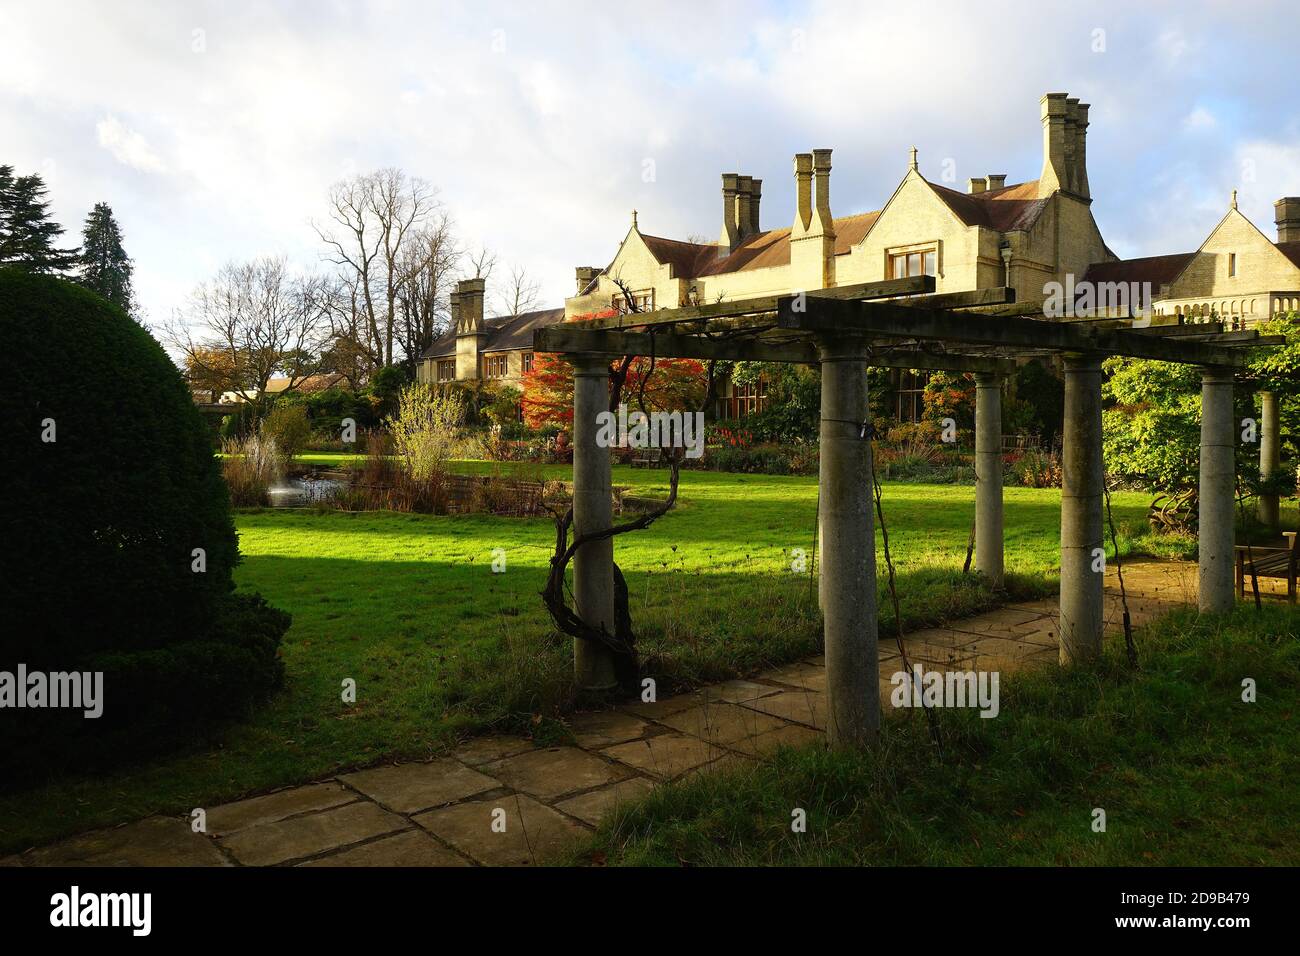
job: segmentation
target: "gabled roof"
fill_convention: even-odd
[[[1189,252],[1090,264],[1083,277],[1084,281],[1093,283],[1108,282],[1140,283],[1149,282],[1156,289],[1169,283],[1181,273],[1197,253]]]
[[[1039,181],[1035,180],[979,193],[964,193],[933,183],[928,183],[939,197],[968,226],[974,225],[1000,232],[1023,231],[1032,227],[1048,204],[1049,197],[1039,197]]]
[[[479,348],[480,353],[531,348],[535,329],[559,323],[564,319],[564,308],[531,311],[515,316],[501,316],[484,319],[484,331],[487,340]],[[422,359],[446,357],[456,354],[456,335],[453,328],[442,335],[420,354]]]
[[[755,233],[746,238],[728,255],[720,257],[718,245],[690,243],[642,234],[642,240],[661,264],[673,264],[676,278],[697,278],[786,265],[790,262],[790,227]],[[847,254],[865,235],[880,213],[874,211],[834,219],[836,255]]]

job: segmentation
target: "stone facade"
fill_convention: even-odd
[[[485,279],[475,278],[460,281],[450,297],[451,328],[422,353],[417,369],[417,380],[426,383],[478,381],[499,383],[519,387],[524,373],[531,367],[533,330],[562,321],[564,309],[536,310],[514,316],[484,317]]]
[[[646,308],[668,308],[847,285],[925,273],[935,276],[938,293],[1012,286],[1020,302],[1042,301],[1047,283],[1083,275],[1091,263],[1114,260],[1092,216],[1085,155],[1088,106],[1064,94],[1051,93],[1039,102],[1045,153],[1039,179],[1008,185],[1004,173],[971,179],[963,193],[924,178],[913,149],[901,180],[881,210],[840,217],[833,216],[830,189],[832,158],[829,148],[799,154],[794,158],[795,210],[791,226],[763,231],[760,225],[761,181],[730,172],[722,176],[723,224],[717,244],[685,242],[644,234],[634,219],[609,267],[595,275],[590,268],[579,269],[579,292],[564,303],[567,318],[619,307],[625,298],[622,285]]]

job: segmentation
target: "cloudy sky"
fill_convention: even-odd
[[[1151,3],[760,3],[594,3],[94,2],[0,0],[0,162],[43,175],[72,242],[94,201],[110,202],[136,264],[137,291],[151,323],[163,322],[223,261],[276,252],[315,269],[321,250],[310,223],[323,217],[328,186],[346,175],[392,164],[436,184],[466,243],[489,245],[506,265],[522,265],[541,282],[546,305],[571,293],[574,265],[608,263],[636,208],[643,231],[663,236],[716,235],[720,225],[719,173],[734,170],[764,179],[763,226],[786,226],[793,218],[791,155],[816,147],[833,147],[832,206],[837,216],[881,207],[905,171],[908,146],[918,146],[922,173],[933,180],[1006,172],[1010,183],[1037,176],[1041,168],[1040,94],[1063,90],[1092,104],[1088,156],[1095,215],[1110,246],[1123,257],[1194,249],[1221,216],[1235,187],[1244,212],[1272,238],[1272,200],[1300,193],[1300,111],[1294,55],[1300,15],[1293,2]]]

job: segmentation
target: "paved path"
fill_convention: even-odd
[[[206,809],[206,834],[193,832],[187,818],[157,816],[119,827],[87,833],[1,861],[0,865],[159,865],[450,866],[531,864],[585,836],[618,802],[643,795],[659,783],[735,762],[760,759],[778,745],[820,741],[825,719],[825,673],[819,656],[785,666],[748,680],[735,680],[650,704],[632,703],[610,711],[576,715],[569,722],[577,745],[539,748],[519,736],[483,736],[434,761],[377,767]],[[913,632],[906,639],[910,659],[936,667],[1003,671],[1057,661],[1056,598],[1011,605],[943,627]],[[1196,565],[1178,562],[1143,562],[1124,569],[1135,626],[1195,597]],[[881,640],[881,686],[886,701],[900,660],[893,641]],[[1108,571],[1107,612],[1114,631],[1122,618],[1112,572]]]

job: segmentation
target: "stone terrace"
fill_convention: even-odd
[[[825,723],[825,672],[819,657],[770,670],[751,680],[735,680],[650,704],[634,703],[609,711],[576,715],[570,722],[576,745],[539,748],[521,737],[491,736],[475,739],[434,761],[376,767],[207,809],[207,835],[193,833],[186,818],[157,816],[132,824],[88,833],[0,861],[0,865],[53,866],[181,865],[424,866],[533,865],[583,838],[617,803],[647,794],[656,784],[740,761],[759,759],[776,747],[821,742]],[[906,639],[910,659],[936,667],[1001,671],[1055,663],[1058,653],[1055,598],[1011,605],[943,627],[913,632]],[[1145,562],[1124,568],[1134,626],[1195,599],[1196,565],[1178,562]],[[895,642],[881,636],[881,696],[888,700],[890,675],[901,666]],[[1107,619],[1112,633],[1119,628],[1121,613],[1113,569],[1107,569]]]

